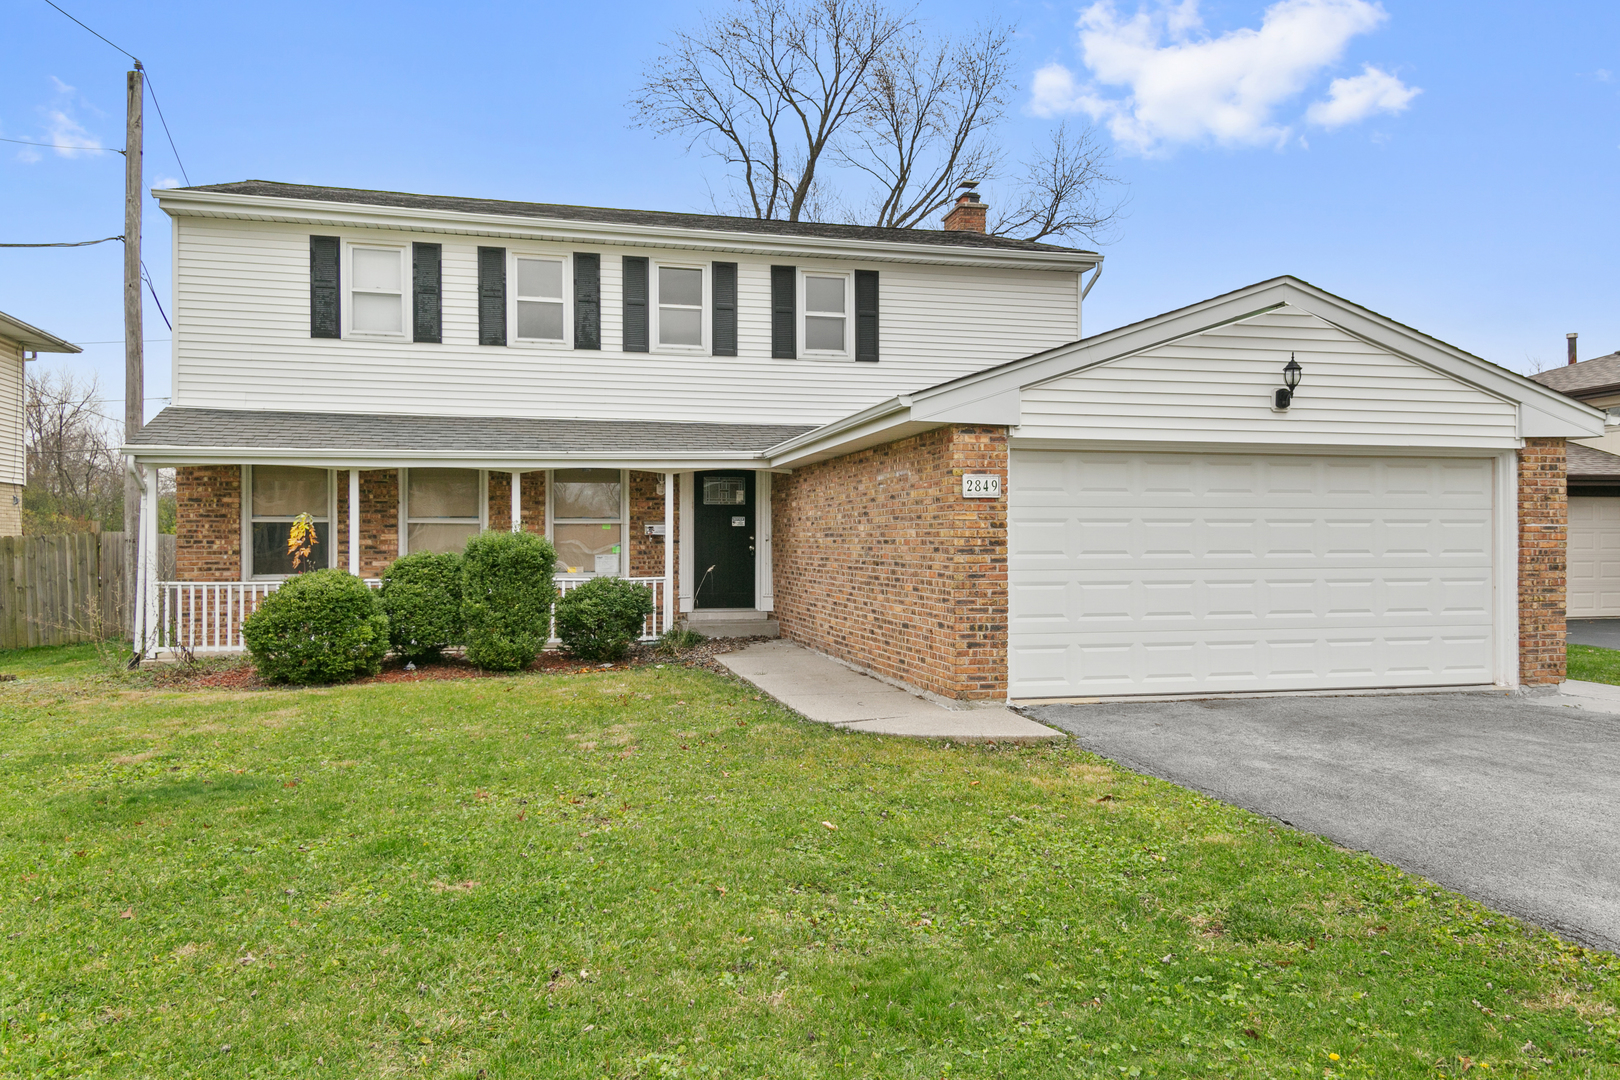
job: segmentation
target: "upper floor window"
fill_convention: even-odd
[[[705,347],[705,284],[703,268],[672,265],[658,265],[655,277],[656,341],[660,348],[701,350]]]
[[[803,341],[805,355],[848,356],[851,338],[849,314],[851,306],[850,289],[851,275],[805,272],[802,278]]]
[[[475,469],[437,468],[411,468],[404,471],[403,508],[405,542],[402,553],[429,552],[462,552],[468,539],[480,531],[483,518],[482,473]]]
[[[248,466],[249,510],[246,527],[251,555],[250,577],[258,578],[291,576],[295,571],[287,545],[292,524],[299,515],[308,514],[313,521],[316,541],[309,561],[296,569],[301,572],[332,565],[331,520],[332,515],[330,473],[324,469],[287,466]]]
[[[514,256],[514,286],[512,290],[514,310],[515,340],[523,341],[562,343],[566,340],[566,326],[564,293],[565,263],[561,257],[548,257],[519,254]]]
[[[349,245],[350,262],[349,285],[349,318],[347,324],[352,334],[398,336],[405,334],[405,284],[408,279],[405,261],[406,250],[403,246]]]

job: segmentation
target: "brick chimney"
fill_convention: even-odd
[[[964,181],[959,186],[960,191],[955,204],[943,219],[943,228],[947,231],[961,231],[985,234],[987,206],[981,202],[979,197],[974,190],[977,186],[978,181]]]
[[[1577,364],[1577,333],[1566,333],[1567,347],[1567,364],[1572,365]]]

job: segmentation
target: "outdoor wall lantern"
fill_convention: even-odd
[[[1302,368],[1291,352],[1290,359],[1283,370],[1284,387],[1274,390],[1273,411],[1286,411],[1291,405],[1294,392],[1302,377]]]

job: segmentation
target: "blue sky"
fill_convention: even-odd
[[[1583,358],[1620,349],[1616,262],[1620,236],[1620,5],[1328,0],[1107,5],[1011,1],[993,8],[1017,26],[1018,92],[1003,131],[1015,154],[1040,140],[1063,118],[1096,124],[1129,188],[1129,213],[1106,246],[1107,267],[1086,308],[1090,334],[1281,273],[1290,273],[1519,371],[1562,362],[1565,332],[1580,331]],[[626,102],[658,44],[699,9],[663,4],[390,3],[174,4],[73,0],[62,6],[146,62],[191,183],[253,178],[502,198],[703,211],[720,180],[715,162],[630,126]],[[0,90],[0,138],[122,146],[125,59],[39,0],[2,0],[9,70]],[[0,250],[0,310],[87,346],[84,356],[56,362],[99,373],[108,398],[122,399],[120,245],[58,251]],[[122,232],[122,158],[112,153],[66,152],[0,143],[0,242],[84,240]],[[147,199],[145,260],[168,307],[169,222]],[[183,175],[148,104],[147,183],[178,183]],[[916,14],[937,30],[971,26],[987,5],[926,1]],[[148,343],[149,413],[169,394],[168,343]],[[148,339],[169,336],[148,298]]]

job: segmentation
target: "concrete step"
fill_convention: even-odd
[[[685,626],[709,638],[744,638],[751,637],[780,638],[780,628],[778,620],[767,617],[758,618],[723,620],[710,618],[699,621],[688,618]]]
[[[683,617],[689,622],[695,624],[708,622],[768,621],[771,617],[771,612],[748,608],[708,608],[690,611]]]

